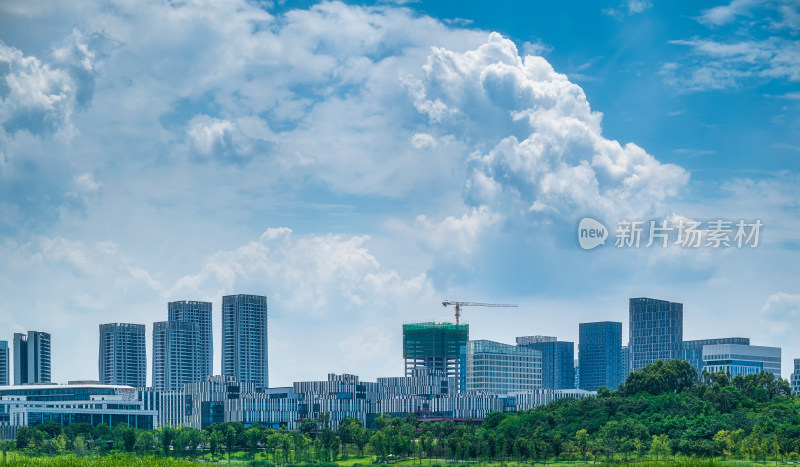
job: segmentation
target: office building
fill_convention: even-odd
[[[542,388],[542,352],[531,347],[510,345],[486,340],[475,340],[467,342],[462,351],[462,367],[465,371],[461,372],[461,392],[480,392],[492,394],[505,395],[517,392],[525,392]]]
[[[622,332],[622,322],[606,322],[579,323],[579,359],[580,373],[579,388],[588,391],[596,391],[599,387],[604,386],[609,389],[616,389],[620,381],[620,372]]]
[[[575,389],[579,389],[580,385],[580,370],[579,363],[578,359],[575,359],[574,367],[575,369],[575,376],[574,387]]]
[[[621,384],[626,381],[628,376],[630,373],[630,350],[629,346],[623,346],[621,349],[620,372],[620,376],[619,380]]]
[[[345,419],[352,418],[360,421],[364,426],[374,428],[375,418],[384,413],[391,418],[415,414],[419,420],[435,421],[450,420],[481,422],[491,412],[515,412],[532,408],[558,399],[569,398],[593,397],[596,393],[574,389],[560,390],[537,389],[506,395],[479,392],[459,393],[458,380],[439,371],[417,368],[410,376],[378,378],[376,382],[361,381],[358,376],[347,374],[329,374],[326,380],[296,382],[290,387],[264,389],[259,385],[238,382],[234,378],[218,376],[209,378],[204,382],[187,384],[180,390],[159,393],[152,391],[141,391],[140,400],[159,400],[159,419],[163,425],[191,427],[201,429],[211,424],[223,422],[240,422],[248,426],[256,424],[276,429],[282,426],[295,431],[304,419],[319,420],[326,414],[330,428],[335,431]]]
[[[629,303],[629,347],[631,363],[631,370],[638,370],[649,364],[659,360],[683,359],[682,347],[683,341],[683,304],[648,298],[630,298]]]
[[[166,321],[153,323],[152,385],[155,389],[161,391],[168,391],[181,389],[185,383],[203,380],[199,375],[196,359],[199,332],[197,323],[184,321]]]
[[[8,342],[4,340],[0,340],[0,386],[6,386],[10,384],[10,356]]]
[[[793,372],[790,377],[790,383],[792,390],[794,394],[800,394],[800,359],[794,359]]]
[[[525,336],[516,338],[517,346],[528,347],[540,351],[542,355],[542,387],[546,389],[573,389],[575,384],[574,349],[574,342],[558,341],[556,337],[548,336]]]
[[[99,324],[99,353],[98,361],[99,379],[102,384],[111,385],[124,385],[143,388],[146,384],[146,359],[145,326],[140,324],[119,323]]]
[[[128,386],[104,385],[93,383],[71,382],[67,385],[48,384],[0,387],[0,439],[14,440],[20,427],[38,425],[52,420],[62,427],[74,423],[86,423],[96,426],[102,423],[112,426],[125,423],[135,428],[151,430],[156,428],[158,412],[154,410],[146,410],[141,401],[137,400],[137,390]]]
[[[222,375],[235,378],[238,382],[258,384],[265,388],[269,387],[268,372],[268,314],[267,297],[256,295],[238,295],[224,296],[222,302]]]
[[[51,382],[51,338],[50,333],[34,331],[28,331],[27,334],[19,333],[14,333],[14,384],[19,385],[35,383],[47,383]]]
[[[461,324],[425,322],[423,323],[412,323],[403,325],[403,355],[405,362],[405,375],[410,376],[418,369],[425,369],[441,372],[448,377],[454,377],[458,379],[461,372],[461,365],[460,360],[462,347],[469,341],[469,324]]]
[[[683,342],[683,359],[691,364],[698,372],[698,376],[702,375],[703,367],[703,362],[702,358],[703,352],[703,348],[705,345],[728,344],[750,345],[750,338],[734,337],[729,338],[711,339],[689,340]]]
[[[212,315],[212,303],[199,301],[176,301],[168,303],[168,321],[184,321],[197,323],[199,335],[196,360],[200,377],[200,381],[213,374],[213,338]]]
[[[732,377],[739,375],[757,374],[764,371],[773,373],[777,379],[781,377],[781,348],[773,347],[733,344],[716,344],[703,346],[703,368],[710,373],[723,372]]]

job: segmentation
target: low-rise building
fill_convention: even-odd
[[[5,439],[15,439],[17,428],[25,426],[33,426],[49,421],[54,421],[63,427],[71,423],[88,423],[94,425],[104,423],[112,426],[122,423],[126,423],[135,428],[154,429],[158,424],[158,411],[146,409],[143,402],[137,396],[137,390],[129,386],[107,385],[96,383],[77,382],[65,385],[43,384],[0,387],[0,434]]]
[[[773,347],[733,344],[703,345],[703,369],[711,373],[724,372],[730,376],[756,374],[765,371],[773,373],[777,379],[781,377],[781,348]]]

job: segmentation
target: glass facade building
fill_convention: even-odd
[[[579,389],[590,391],[596,391],[601,385],[609,389],[615,389],[619,386],[621,372],[620,371],[622,340],[622,322],[605,322],[579,323],[579,352],[578,356],[580,369],[579,380]]]
[[[794,394],[800,394],[800,359],[794,359],[793,372],[790,378],[790,383],[792,390]]]
[[[726,344],[750,345],[750,338],[734,337],[728,338],[692,340],[683,341],[683,359],[691,364],[698,372],[698,376],[703,372],[703,361],[702,357],[703,353],[703,347],[707,345]]]
[[[683,359],[683,304],[649,298],[630,298],[629,303],[629,347],[631,363],[631,370],[638,370],[649,364],[659,360]]]
[[[34,383],[49,383],[51,380],[51,338],[50,333],[34,331],[28,331],[27,334],[19,333],[14,333],[14,384],[18,385]]]
[[[623,346],[621,350],[620,372],[620,376],[619,380],[621,384],[626,381],[628,376],[630,373],[630,350],[629,346]]]
[[[99,344],[98,363],[99,379],[102,384],[117,385],[127,385],[135,387],[144,387],[146,383],[146,359],[145,326],[140,324],[119,323],[99,324]]]
[[[9,380],[10,370],[10,354],[9,350],[8,341],[0,340],[0,386],[6,386],[10,384]]]
[[[168,303],[168,321],[184,321],[197,323],[198,329],[198,340],[196,361],[200,378],[198,381],[202,381],[208,376],[213,375],[213,337],[212,314],[212,303],[199,301],[176,301]]]
[[[525,336],[516,338],[517,346],[528,347],[540,351],[542,355],[542,387],[548,389],[573,389],[575,384],[574,349],[574,342],[558,341],[556,337],[548,336]]]
[[[462,365],[465,370],[461,375],[461,392],[482,392],[501,395],[534,390],[542,387],[542,352],[530,347],[510,345],[486,340],[469,341],[464,347]]]
[[[781,348],[775,347],[758,346],[734,344],[716,344],[714,345],[704,345],[703,350],[703,368],[710,373],[723,372],[732,377],[738,375],[758,374],[763,371],[772,372],[776,378],[781,378]]]
[[[269,387],[268,374],[268,309],[266,296],[240,294],[236,295],[224,296],[222,300],[222,375],[235,378],[239,382],[257,384],[265,388]]]
[[[125,423],[135,428],[148,429],[156,429],[158,412],[154,410],[146,410],[142,402],[137,399],[137,392],[134,388],[126,386],[74,383],[66,385],[36,385],[8,386],[0,388],[0,439],[14,439],[19,427],[38,425],[52,420],[62,427],[74,423],[87,423],[95,426],[103,423],[112,426]]]

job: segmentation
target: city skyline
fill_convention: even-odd
[[[512,344],[515,335],[544,335],[578,343],[578,322],[627,322],[626,298],[647,296],[684,304],[684,340],[740,336],[783,348],[783,375],[800,355],[800,300],[797,195],[800,187],[798,65],[793,53],[800,45],[794,3],[718,0],[686,3],[607,0],[596,2],[380,2],[373,0],[342,2],[110,2],[111,7],[93,2],[0,2],[0,263],[0,321],[6,336],[36,328],[52,334],[52,380],[96,379],[99,323],[164,321],[164,303],[188,299],[207,302],[220,311],[224,294],[253,293],[270,297],[270,380],[275,386],[346,371],[367,378],[403,373],[401,323],[449,320],[453,311],[440,306],[443,299],[519,304],[519,308],[464,309],[464,317],[477,337]],[[761,224],[758,247],[698,248],[657,240],[649,247],[617,248],[614,229],[631,221],[675,227],[686,221]],[[608,228],[606,243],[584,251],[578,241],[578,226],[587,217]],[[220,352],[214,352],[213,373],[221,373]],[[215,317],[212,341],[223,342]]]
[[[228,328],[222,332],[236,338],[228,338],[227,360],[224,339],[219,351],[224,362],[221,375],[204,374],[203,366],[208,352],[214,354],[213,343],[201,338],[200,322],[209,327],[213,320],[211,303],[188,300],[168,302],[168,321],[154,322],[151,352],[146,361],[152,363],[149,384],[144,384],[145,350],[145,325],[130,323],[99,324],[101,343],[98,352],[98,381],[104,384],[125,384],[135,387],[151,387],[158,391],[173,391],[182,388],[185,383],[205,381],[209,376],[221,376],[264,387],[281,387],[269,384],[267,296],[237,294],[222,296],[221,326]],[[465,387],[465,370],[470,367],[470,349],[495,349],[474,351],[489,356],[493,353],[511,355],[528,348],[537,350],[538,387],[545,389],[579,389],[595,390],[604,385],[614,389],[624,381],[628,372],[626,365],[633,367],[628,345],[622,345],[624,323],[608,321],[576,323],[579,329],[578,350],[573,373],[557,376],[571,360],[574,343],[560,340],[555,336],[516,336],[513,344],[469,336],[469,325],[443,322],[403,323],[405,376],[411,376],[415,367],[441,371],[461,381],[460,386]],[[733,345],[735,357],[752,362],[738,362],[741,367],[727,367],[719,355],[714,355],[713,372],[724,368],[733,375],[767,370],[788,381],[795,381],[796,363],[788,374],[782,374],[780,347],[751,345],[748,337],[727,337],[680,341],[676,359],[689,362],[702,374],[709,349]],[[657,357],[660,352],[674,352],[671,338],[652,338],[672,333],[683,334],[683,304],[647,297],[629,298],[629,316],[637,320],[628,323],[631,328],[640,327],[649,331],[636,333],[649,337],[638,344],[645,352],[647,364],[666,359]],[[51,336],[48,332],[28,331],[28,335],[43,336],[45,374],[50,375]],[[5,366],[18,378],[27,377],[28,368],[37,364],[28,362],[17,374],[15,365]],[[9,363],[15,359],[29,360],[26,344],[20,356],[6,351]],[[18,332],[15,336],[15,347],[27,343],[27,336]],[[582,383],[577,371],[581,359],[587,366]],[[555,382],[558,377],[563,380],[574,379],[574,386]],[[592,353],[580,359],[581,347]],[[236,364],[236,354],[247,370],[241,371],[242,363]],[[93,381],[71,377],[70,381]],[[263,367],[247,363],[260,361]],[[0,377],[3,366],[0,361]]]

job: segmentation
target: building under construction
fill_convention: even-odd
[[[443,372],[446,376],[458,378],[460,374],[460,364],[461,348],[466,345],[469,339],[469,324],[462,324],[426,322],[427,323],[412,323],[403,325],[403,356],[405,360],[405,375],[410,377],[416,368],[426,368]]]

